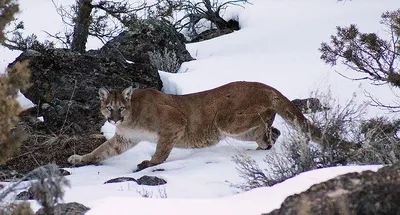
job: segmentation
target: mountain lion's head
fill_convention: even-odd
[[[115,90],[111,92],[104,88],[99,89],[99,93],[101,104],[101,112],[105,117],[109,123],[114,124],[118,124],[122,122],[130,115],[131,97],[133,90],[131,86],[122,91]]]

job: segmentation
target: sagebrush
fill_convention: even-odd
[[[156,51],[150,52],[149,51],[149,55],[150,63],[154,66],[159,70],[171,73],[177,73],[180,67],[179,59],[177,57],[176,53],[173,51],[168,50],[166,46],[163,52]]]
[[[309,117],[313,122],[317,126],[323,131],[323,145],[319,145],[309,142],[308,135],[289,128],[287,132],[288,134],[275,149],[267,152],[264,160],[269,166],[267,170],[260,169],[256,161],[247,156],[239,154],[234,157],[239,175],[244,179],[244,183],[234,186],[244,190],[248,190],[258,187],[273,185],[302,172],[319,168],[355,164],[361,165],[368,164],[392,164],[400,160],[400,140],[398,135],[400,120],[391,120],[382,117],[369,119],[366,119],[366,111],[367,103],[358,104],[356,100],[357,96],[355,95],[342,106],[328,94],[313,96],[320,98],[324,102],[324,106],[331,107],[324,111],[310,114]]]

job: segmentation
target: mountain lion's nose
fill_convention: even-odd
[[[108,122],[114,125],[116,124],[116,121],[112,120],[113,119],[108,118]]]
[[[120,120],[115,120],[111,118],[108,118],[108,122],[114,125],[117,125],[121,123],[122,121],[123,123],[123,118],[118,119]]]

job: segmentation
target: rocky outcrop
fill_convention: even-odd
[[[349,173],[313,186],[306,191],[302,193],[290,196],[283,202],[280,209],[277,209],[267,214],[272,215],[319,214],[324,215],[348,214],[349,215],[361,214],[365,215],[374,214],[400,214],[400,162],[391,166],[381,168],[378,172],[366,171],[359,173]]]
[[[22,143],[20,154],[8,160],[5,165],[0,165],[0,172],[9,172],[8,176],[16,176],[28,172],[38,165],[42,165],[53,162],[62,167],[69,166],[66,160],[68,156],[75,153],[80,154],[88,153],[105,141],[104,137],[99,136],[101,127],[105,120],[99,110],[98,91],[100,87],[113,88],[124,88],[130,86],[142,88],[153,88],[161,90],[162,83],[157,70],[151,63],[149,59],[149,52],[162,52],[166,51],[175,53],[178,63],[193,60],[185,46],[183,36],[177,33],[171,25],[163,21],[153,20],[141,20],[129,29],[109,42],[99,50],[92,50],[83,54],[64,49],[55,49],[35,51],[29,50],[21,54],[11,65],[19,61],[29,60],[30,78],[31,87],[22,93],[37,106],[25,111],[21,115],[22,120],[19,125],[29,134],[28,139]],[[43,121],[38,120],[39,115],[43,117]]]
[[[105,44],[100,50],[103,53],[109,55],[120,56],[129,61],[136,63],[144,63],[148,64],[153,62],[150,59],[150,53],[160,53],[164,55],[166,51],[175,54],[179,65],[187,61],[194,60],[186,49],[184,36],[176,31],[174,27],[168,22],[161,20],[147,19],[149,20],[139,20],[130,26],[128,30],[123,32],[119,35]]]

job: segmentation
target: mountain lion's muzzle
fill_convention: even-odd
[[[118,124],[122,122],[123,122],[124,119],[119,112],[120,111],[113,111],[112,109],[111,114],[107,119],[109,123],[114,124]]]
[[[130,99],[132,92],[132,88],[130,87],[121,92],[119,91],[113,91],[109,92],[107,89],[103,88],[99,89],[99,94],[101,102],[101,112],[108,121],[110,123],[115,125],[119,124],[123,122],[125,117],[129,116],[130,112],[130,103],[131,99]]]

